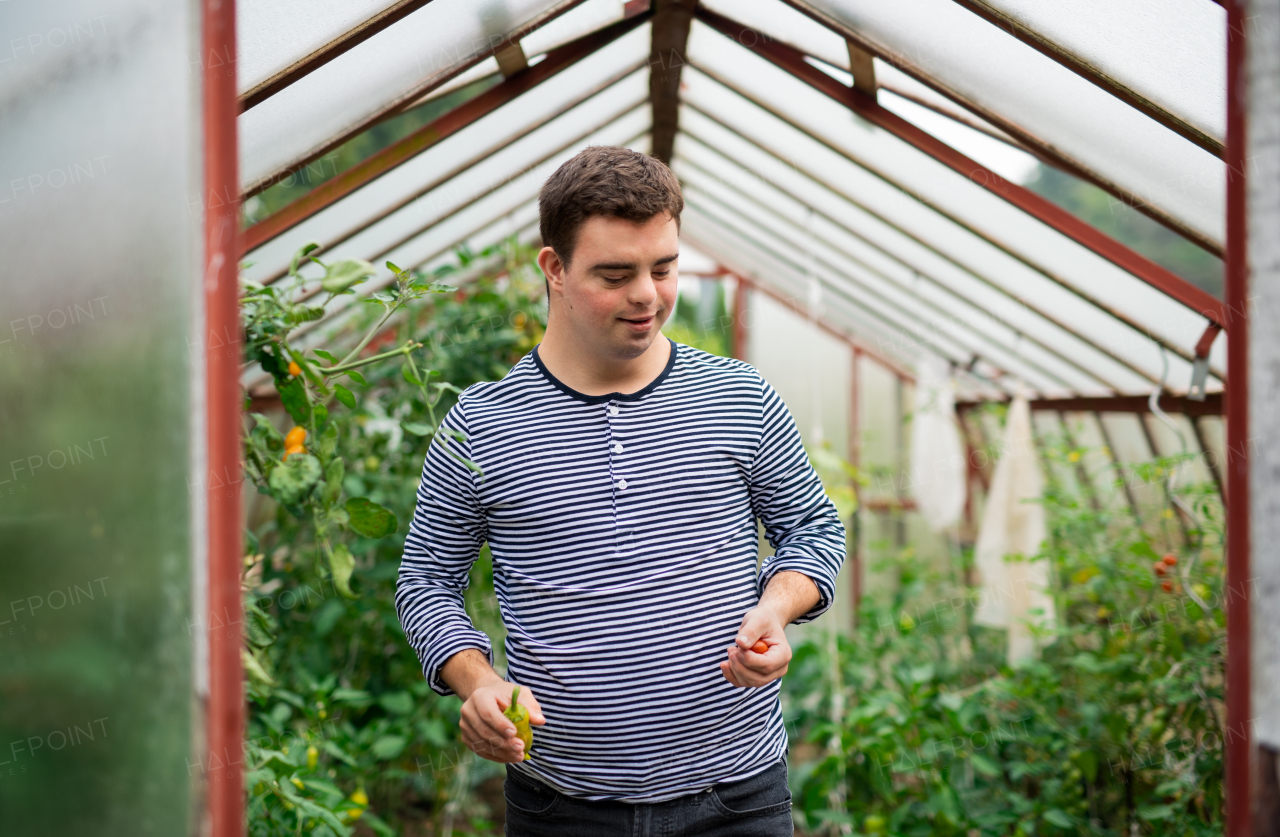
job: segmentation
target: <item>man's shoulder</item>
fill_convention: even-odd
[[[765,382],[757,369],[744,361],[733,358],[720,356],[682,343],[677,343],[680,361],[684,372],[688,375],[715,384],[761,388]]]
[[[467,386],[458,397],[458,404],[469,413],[482,411],[488,407],[507,405],[520,400],[532,392],[540,389],[541,377],[533,361],[531,354],[526,354],[499,381],[482,381]]]

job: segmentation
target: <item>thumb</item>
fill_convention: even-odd
[[[766,634],[769,626],[768,621],[764,616],[753,609],[745,615],[734,642],[743,650],[749,649]]]
[[[546,721],[539,704],[531,691],[523,688],[519,701],[529,712],[529,720],[532,725],[544,725]]]

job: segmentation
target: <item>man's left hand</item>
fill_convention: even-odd
[[[733,646],[729,646],[727,659],[719,664],[726,679],[736,687],[759,687],[782,677],[787,671],[792,656],[792,650],[784,633],[784,624],[775,610],[769,606],[761,605],[748,611],[744,616]],[[764,653],[758,653],[752,649],[761,640],[769,647]]]

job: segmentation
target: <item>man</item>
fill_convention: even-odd
[[[545,337],[502,380],[469,386],[443,422],[463,440],[438,435],[429,449],[398,582],[397,611],[433,689],[463,699],[460,726],[465,744],[484,758],[505,763],[508,835],[790,835],[792,831],[779,686],[791,656],[784,625],[812,620],[830,606],[845,548],[843,527],[805,455],[793,419],[774,391],[750,365],[673,343],[659,331],[676,304],[679,218],[684,205],[677,180],[662,162],[625,148],[589,147],[550,176],[540,193],[541,267],[548,283],[549,313]],[[462,606],[470,568],[486,539],[493,557],[495,587],[505,626],[506,678],[494,671],[490,639],[473,627]],[[535,727],[530,760],[504,712],[515,685]],[[776,551],[757,571],[757,516]]]

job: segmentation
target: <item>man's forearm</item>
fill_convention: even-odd
[[[440,669],[440,677],[464,702],[468,700],[472,692],[477,688],[497,682],[503,682],[503,678],[491,666],[485,653],[475,648],[467,648],[449,658]]]
[[[796,571],[784,570],[774,575],[770,580],[761,597],[758,606],[772,610],[784,626],[814,609],[821,600],[821,594],[816,584],[809,576]]]

